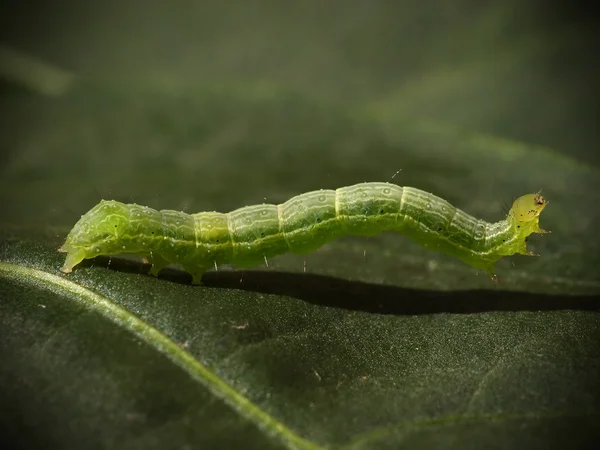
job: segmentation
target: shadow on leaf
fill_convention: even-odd
[[[413,315],[444,313],[467,314],[494,311],[535,311],[580,310],[600,311],[600,296],[553,295],[499,290],[468,290],[446,291],[416,289],[346,280],[317,274],[248,270],[208,272],[203,277],[204,286],[212,288],[224,288],[291,297],[317,305],[378,314]],[[125,272],[144,273],[149,270],[149,266],[128,260],[114,259],[110,262],[107,257],[97,257],[94,264]],[[192,280],[188,273],[178,270],[169,268],[161,272],[160,278],[174,282],[188,284]]]

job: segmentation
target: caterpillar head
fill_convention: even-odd
[[[515,200],[509,213],[512,218],[518,222],[528,222],[537,218],[549,202],[538,193],[534,194],[527,194]]]

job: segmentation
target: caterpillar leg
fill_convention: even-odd
[[[527,248],[526,243],[525,241],[523,244],[522,252],[521,250],[519,253],[524,255],[527,256],[540,256],[540,254],[535,253]]]
[[[192,284],[195,285],[201,285],[203,284],[202,281],[203,272],[195,272],[197,273],[192,273]]]
[[[153,265],[152,266],[149,272],[152,276],[158,277],[160,271],[166,267],[170,264],[169,262],[160,256],[156,254],[154,254],[149,258],[149,262]]]
[[[485,268],[486,273],[490,276],[491,281],[495,283],[499,283],[499,279],[497,275],[495,273],[495,267],[494,269],[495,264],[492,264],[492,265]]]
[[[526,244],[526,240],[524,241],[523,241],[519,249],[516,253],[527,256],[540,256],[539,254],[535,253],[530,250],[529,251]]]
[[[553,233],[549,230],[544,230],[540,228],[539,229],[539,225],[538,227],[534,232],[534,233],[543,234],[550,234]]]
[[[201,285],[203,284],[201,280],[202,280],[203,273],[205,272],[205,269],[200,267],[195,266],[191,267],[187,266],[184,265],[184,270],[192,275],[192,284],[197,285]]]

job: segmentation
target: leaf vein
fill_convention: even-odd
[[[191,377],[200,382],[245,418],[255,423],[261,430],[279,439],[290,449],[304,449],[319,450],[320,446],[303,438],[253,403],[201,363],[167,336],[126,309],[116,304],[109,298],[65,278],[31,267],[0,261],[0,275],[14,280],[21,283],[32,284],[39,288],[49,290],[61,294],[67,293],[72,298],[99,312],[104,316],[128,330],[149,345],[165,355],[174,363],[187,372]]]

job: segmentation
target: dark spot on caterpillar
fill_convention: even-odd
[[[117,228],[117,225],[115,223],[114,227]]]
[[[153,232],[152,230],[151,234],[155,234],[154,230]]]
[[[380,209],[380,214],[384,214],[384,209]]]
[[[517,228],[520,228],[520,225],[517,225]]]
[[[503,239],[503,242],[506,242],[506,239]]]
[[[218,239],[214,242],[218,243],[221,241]]]
[[[437,230],[438,232],[442,231],[442,228],[440,227],[439,226]]]
[[[316,221],[318,223],[320,223],[321,222],[321,218],[317,218]]]
[[[264,237],[265,233],[263,232],[261,232],[260,236],[261,234],[261,237]]]

